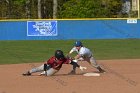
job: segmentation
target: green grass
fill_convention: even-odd
[[[57,49],[59,49],[63,50],[65,54],[69,52],[69,51],[73,46],[74,40],[51,40],[37,41],[33,40],[35,41],[0,41],[0,64],[7,64],[22,63],[41,62],[45,61],[46,60],[53,55],[54,55],[54,51]],[[96,59],[139,59],[140,57],[140,39],[124,39],[120,40],[82,40],[84,46],[85,46],[91,49],[93,52]]]

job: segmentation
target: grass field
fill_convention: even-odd
[[[74,40],[47,40],[41,41],[35,40],[33,41],[0,41],[0,64],[7,64],[22,63],[41,62],[42,62],[45,60],[46,60],[53,55],[55,50],[58,49],[59,49],[63,50],[65,54],[69,52],[69,51],[73,46]],[[140,57],[140,39],[124,39],[120,40],[81,40],[83,43],[83,45],[91,49],[94,53],[94,57],[97,59],[135,59],[139,59]]]

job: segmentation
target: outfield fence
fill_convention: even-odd
[[[43,19],[26,20],[22,19],[23,20],[1,20],[0,23],[0,40],[60,40],[79,39],[125,39],[132,38],[132,39],[136,38],[140,38],[140,20],[138,19],[58,19],[54,20],[48,19],[43,20]]]

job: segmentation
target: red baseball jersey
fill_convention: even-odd
[[[55,56],[51,57],[46,63],[48,64],[53,68],[57,70],[59,70],[62,66],[64,64],[68,64],[72,61],[71,60],[66,58],[58,60],[55,58]]]

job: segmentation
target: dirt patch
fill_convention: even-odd
[[[23,64],[22,64],[0,65],[0,93],[140,93],[140,59],[129,59],[125,60],[98,60],[99,64],[100,64],[106,69],[107,73],[103,74],[100,75],[102,76],[96,77],[86,77],[82,75],[83,73],[90,72],[94,72],[98,71],[96,69],[91,67],[87,62],[82,62],[78,63],[83,66],[87,66],[88,68],[86,71],[82,72],[78,69],[77,70],[77,75],[67,75],[67,73],[71,70],[71,66],[69,65],[63,65],[62,69],[54,76],[48,77],[43,76],[39,76],[37,75],[38,73],[31,76],[22,76],[21,74],[26,71],[32,68],[33,67],[41,65],[41,63]]]

